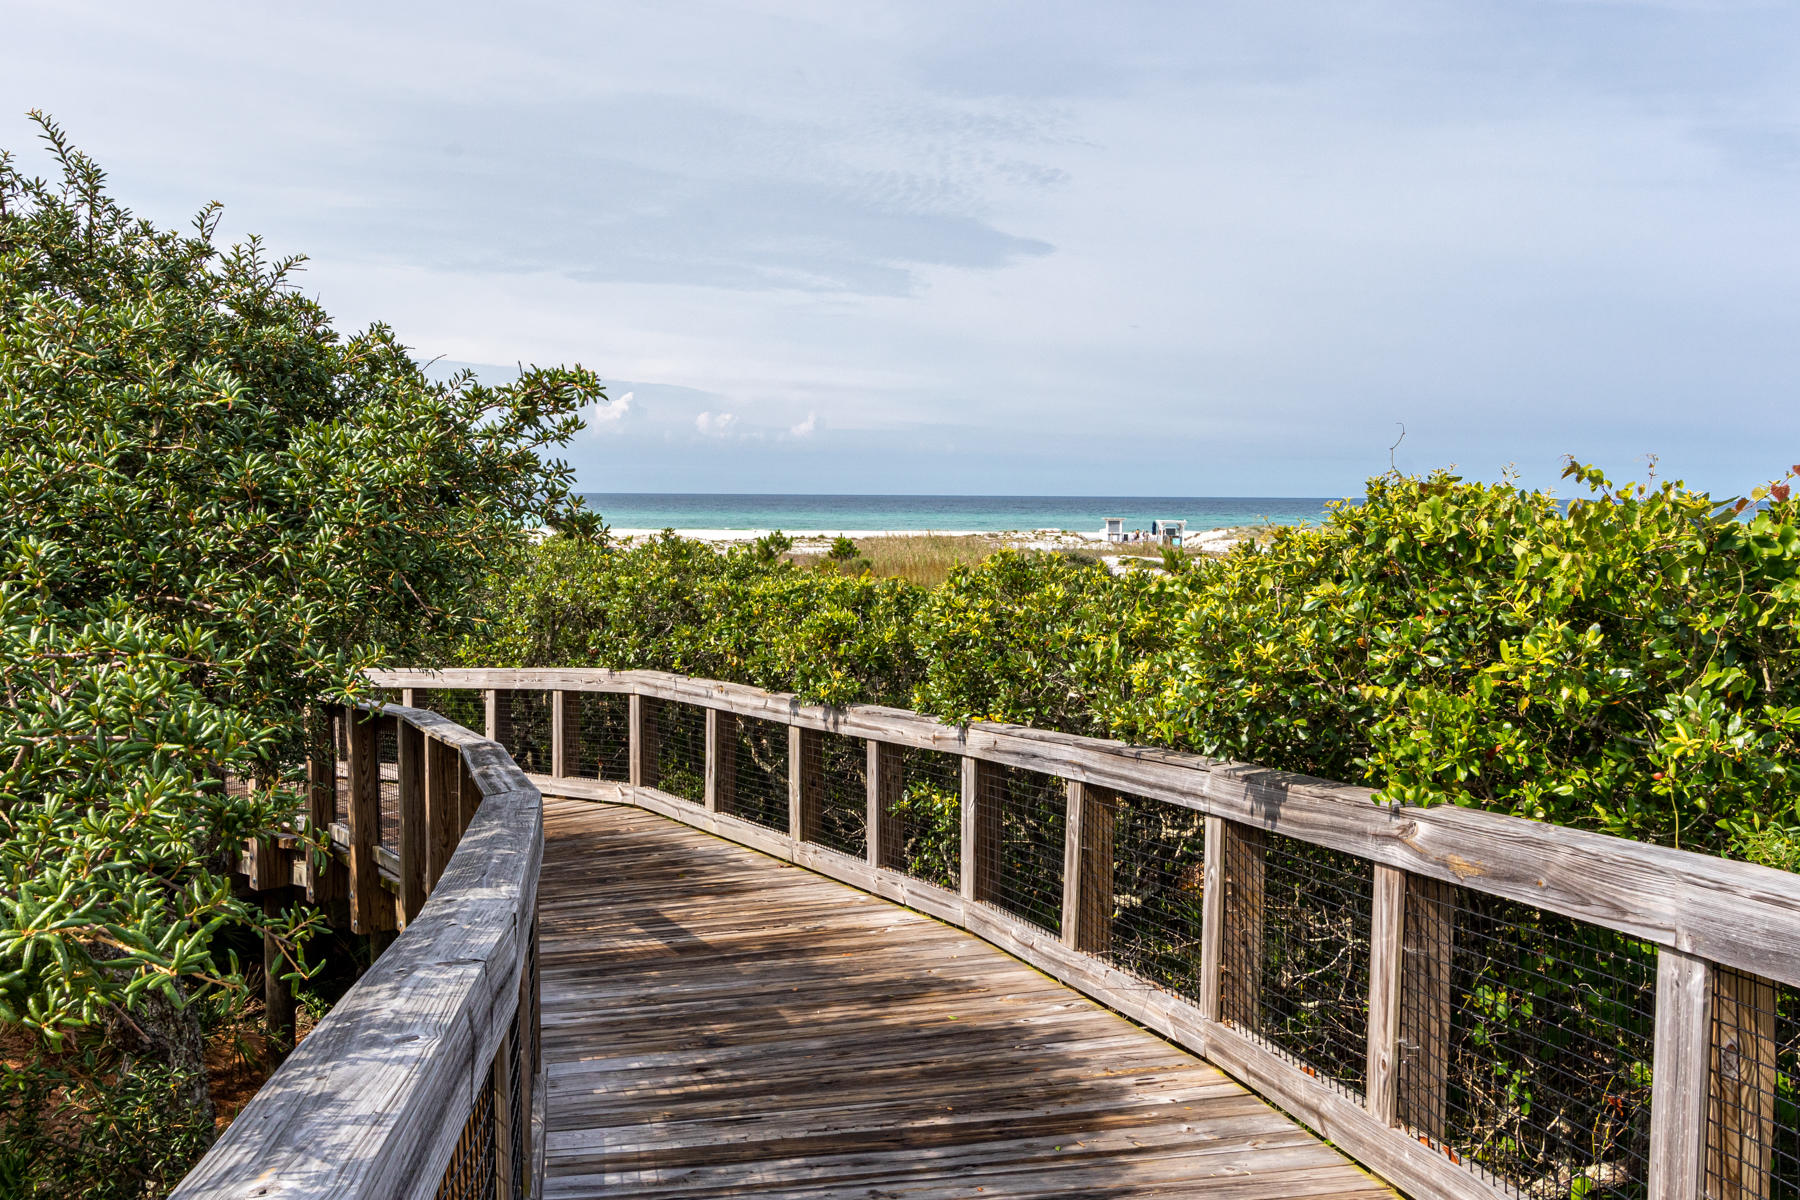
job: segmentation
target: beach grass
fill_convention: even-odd
[[[845,564],[843,568],[860,574],[865,570],[879,578],[898,578],[929,588],[942,583],[956,566],[975,566],[1011,544],[1015,539],[1000,535],[952,535],[922,534],[867,537],[856,542],[859,558]],[[827,560],[822,553],[797,553],[790,556],[795,562],[805,566],[815,566]]]

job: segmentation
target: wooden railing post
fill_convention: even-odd
[[[628,721],[629,725],[629,783],[634,786],[653,788],[659,786],[660,730],[658,700],[633,692],[629,697]]]
[[[989,901],[994,897],[999,882],[1002,792],[1007,783],[997,764],[966,756],[962,760],[961,783],[961,894],[966,900]]]
[[[400,916],[402,925],[411,924],[424,904],[428,890],[428,831],[426,811],[425,767],[426,745],[423,732],[408,721],[397,721],[397,732]]]
[[[1453,1004],[1452,979],[1456,924],[1455,887],[1443,881],[1406,873],[1401,935],[1401,975],[1397,996],[1399,1020],[1393,1076],[1396,1083],[1393,1120],[1417,1133],[1440,1143],[1447,1133]]]
[[[1707,1115],[1709,1062],[1712,1051],[1713,968],[1704,959],[1665,947],[1658,951],[1651,1102],[1648,1193],[1650,1200],[1694,1200],[1701,1195],[1708,1140]]]
[[[1777,1089],[1777,987],[1772,981],[1738,970],[1714,967],[1708,1081],[1708,1106],[1705,1187],[1706,1200],[1768,1200],[1772,1193]]]
[[[308,714],[307,770],[307,829],[310,841],[326,834],[336,815],[337,781],[337,762],[333,729],[334,721],[329,709],[316,705]],[[337,863],[334,855],[307,847],[305,868],[306,896],[309,903],[322,906],[336,897]]]
[[[393,902],[381,885],[374,851],[380,837],[380,785],[377,730],[379,718],[374,714],[346,708],[349,747],[348,866],[353,933],[377,934],[394,928]]]
[[[292,1047],[295,1030],[295,1009],[292,988],[285,976],[288,968],[285,955],[277,938],[265,930],[263,937],[265,1029],[282,1047]],[[282,896],[286,893],[279,891],[267,891],[261,897],[265,920],[272,921],[282,916]]]
[[[1400,1055],[1401,998],[1404,952],[1403,939],[1406,911],[1406,871],[1377,863],[1374,868],[1371,922],[1365,1089],[1365,1105],[1373,1116],[1386,1126],[1397,1122],[1396,1103]]]
[[[460,833],[458,778],[460,755],[456,747],[431,738],[426,740],[424,796],[427,894],[434,890],[453,854]]]
[[[735,808],[737,721],[736,714],[708,707],[705,711],[705,756],[704,801],[708,811],[732,813]]]
[[[513,1057],[518,1051],[516,1018],[498,1043],[492,1066],[494,1093],[492,1118],[494,1127],[495,1188],[493,1194],[496,1200],[523,1200],[515,1197],[513,1185],[513,1142],[517,1132],[512,1119],[515,1102],[511,1065]]]
[[[823,801],[823,736],[820,732],[790,725],[788,729],[789,769],[789,834],[797,841],[815,841],[819,835]]]
[[[484,705],[484,736],[489,740],[500,741],[501,712],[500,707],[500,692],[495,689],[483,689]]]
[[[1074,780],[1067,781],[1063,909],[1061,922],[1063,943],[1077,950],[1103,957],[1109,952],[1113,904],[1114,830],[1117,796],[1108,790]]]
[[[897,809],[904,795],[903,754],[901,747],[869,738],[867,742],[866,780],[867,784],[867,843],[868,861],[872,866],[903,869],[905,861],[904,832]]]
[[[1225,835],[1223,818],[1206,816],[1204,823],[1201,959],[1200,994],[1198,1004],[1203,1021],[1220,1021],[1220,984],[1223,936],[1225,920],[1225,890],[1223,864]]]
[[[1224,904],[1220,948],[1218,1019],[1246,1030],[1256,1030],[1260,1023],[1260,991],[1262,983],[1264,948],[1264,909],[1267,836],[1265,830],[1228,821],[1222,824],[1221,859]]]
[[[558,690],[551,693],[551,776],[564,779],[569,774],[568,715],[570,693]]]

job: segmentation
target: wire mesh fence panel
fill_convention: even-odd
[[[646,705],[644,719],[646,738],[656,750],[655,786],[666,793],[698,803],[705,800],[705,710],[695,706],[664,701]]]
[[[551,692],[532,690],[500,691],[496,697],[497,739],[521,769],[528,773],[549,775],[552,771],[553,700]]]
[[[1367,1047],[1367,1005],[1373,868],[1370,862],[1280,835],[1233,827],[1225,842],[1226,928],[1221,945],[1220,1009],[1224,1019],[1259,1037],[1275,1051],[1348,1094],[1359,1095],[1364,1083]]]
[[[721,809],[730,814],[780,832],[788,830],[789,806],[788,728],[784,725],[739,715],[735,720],[731,761],[731,789]]]
[[[952,891],[959,890],[961,865],[961,756],[935,751],[906,748],[897,753],[900,780],[891,809],[898,842],[897,865],[906,874]]]
[[[474,733],[485,734],[485,695],[479,689],[420,689],[415,694],[415,706],[429,710],[443,716]]]
[[[1641,1197],[1646,1194],[1656,966],[1654,947],[1609,930],[1437,882],[1409,880],[1403,959],[1397,1106],[1400,1122],[1421,1138],[1513,1194],[1528,1197]]]
[[[522,1003],[515,1015],[510,1036],[506,1039],[505,1068],[508,1074],[508,1111],[496,1115],[507,1122],[509,1159],[503,1166],[510,1181],[509,1196],[524,1198],[525,1192],[527,1114],[524,1110],[524,1090],[523,1083],[526,1007]]]
[[[1797,1200],[1800,1196],[1800,1097],[1796,1086],[1800,1069],[1800,991],[1734,969],[1718,968],[1715,978],[1704,1195],[1711,1200]]]
[[[868,800],[867,781],[867,744],[864,740],[820,734],[821,790],[816,826],[811,840],[821,845],[858,858],[866,856]]]
[[[1204,873],[1205,815],[1190,809],[1130,795],[1119,795],[1114,802],[1112,837],[1113,865],[1111,918],[1103,956],[1114,965],[1189,999],[1199,999]]]
[[[978,867],[977,896],[1051,932],[1060,932],[1063,888],[1064,839],[1067,804],[1066,783],[1050,775],[984,762],[978,769],[976,826],[986,848]]]
[[[493,1069],[491,1063],[486,1081],[478,1093],[436,1194],[437,1200],[491,1200],[496,1195],[497,1183],[494,1129],[494,1082]]]
[[[565,723],[567,731],[564,770],[569,777],[624,783],[629,780],[629,697],[621,694],[569,692],[565,694]]]

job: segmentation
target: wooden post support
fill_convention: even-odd
[[[1401,920],[1401,975],[1396,1000],[1399,1012],[1395,1059],[1392,1070],[1395,1093],[1392,1120],[1439,1143],[1447,1132],[1453,1006],[1452,975],[1455,941],[1455,890],[1452,884],[1415,875],[1405,875],[1403,913]]]
[[[416,690],[411,688],[402,688],[401,693],[400,704],[405,707],[415,707]]]
[[[1224,902],[1219,975],[1219,1020],[1253,1031],[1260,1025],[1260,991],[1262,983],[1264,948],[1264,906],[1267,836],[1264,830],[1227,821],[1222,827],[1221,850]]]
[[[1006,780],[998,764],[965,756],[962,761],[961,852],[962,863],[961,890],[964,899],[982,901],[993,900],[999,882],[1001,818]]]
[[[398,790],[400,914],[403,927],[414,920],[424,905],[429,888],[428,873],[428,828],[426,811],[425,772],[426,743],[423,732],[408,721],[397,721]]]
[[[307,766],[308,785],[307,826],[309,841],[318,839],[335,819],[337,798],[337,762],[333,732],[334,721],[328,709],[314,708],[309,715]],[[341,895],[341,868],[332,854],[318,854],[309,846],[306,850],[306,894],[308,902],[322,906]]]
[[[1223,865],[1225,833],[1223,818],[1208,815],[1204,820],[1201,962],[1200,993],[1198,1003],[1203,1021],[1220,1021],[1220,986],[1222,950],[1225,917],[1225,891]]]
[[[732,713],[710,708],[705,710],[705,756],[704,801],[708,811],[731,813],[735,811],[735,799],[737,735],[737,716]]]
[[[903,825],[897,809],[904,796],[904,760],[902,747],[870,739],[867,743],[867,844],[868,860],[871,866],[904,869],[905,853]]]
[[[435,889],[451,858],[460,835],[458,784],[460,755],[456,747],[428,738],[425,746],[424,813],[425,817],[426,879],[427,895]]]
[[[551,693],[551,776],[564,779],[568,775],[567,714],[569,693],[558,690]]]
[[[1712,1009],[1713,985],[1711,965],[1698,957],[1665,947],[1658,950],[1650,1127],[1648,1200],[1694,1200],[1701,1195],[1708,1140],[1707,1118],[1708,1072],[1713,1037]]]
[[[394,928],[393,903],[381,885],[375,854],[380,832],[380,782],[378,756],[378,716],[347,708],[349,752],[349,793],[348,818],[349,837],[348,870],[353,932],[369,935]]]
[[[295,1032],[295,1012],[292,988],[285,976],[289,968],[277,938],[265,930],[263,938],[265,1028],[269,1036],[285,1048],[292,1048]],[[265,920],[272,921],[282,916],[284,892],[270,891],[262,895],[262,906]]]
[[[501,721],[499,692],[494,689],[484,689],[484,735],[488,740],[500,741],[500,725]]]
[[[1374,868],[1371,922],[1365,1102],[1370,1113],[1384,1125],[1395,1125],[1400,1046],[1400,1020],[1404,924],[1406,908],[1406,872],[1378,863]]]
[[[816,841],[819,836],[823,802],[823,733],[789,725],[789,835],[797,841]]]
[[[654,788],[659,787],[660,735],[660,704],[656,699],[635,693],[629,695],[629,783],[634,786]]]
[[[1772,1193],[1777,1085],[1776,985],[1768,980],[1730,968],[1714,968],[1709,1073],[1709,1110],[1705,1184],[1706,1200],[1767,1200]]]
[[[1103,957],[1109,952],[1113,901],[1114,835],[1117,796],[1108,790],[1074,780],[1067,781],[1064,882],[1061,934],[1064,943],[1076,950]]]

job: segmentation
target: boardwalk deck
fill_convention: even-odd
[[[1392,1198],[1392,1192],[1223,1074],[967,934],[813,874],[634,808],[546,799],[546,856],[539,893],[549,1199],[612,1196],[689,1200],[738,1195],[886,1198],[1203,1195],[1214,1200],[1282,1200],[1287,1197]]]

